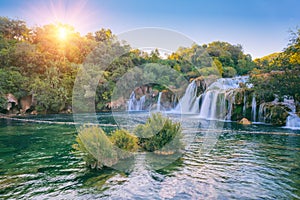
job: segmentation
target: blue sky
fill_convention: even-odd
[[[287,45],[289,37],[289,30],[296,30],[297,26],[300,26],[300,0],[253,0],[249,1],[241,0],[137,0],[59,0],[0,0],[0,15],[12,18],[18,18],[23,19],[27,22],[29,26],[42,25],[59,21],[73,25],[75,29],[83,34],[89,32],[93,32],[103,27],[109,28],[116,34],[137,28],[146,27],[160,27],[175,30],[181,32],[200,44],[207,43],[218,40],[242,45],[246,53],[250,53],[255,58],[283,50]]]

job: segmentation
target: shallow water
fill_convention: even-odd
[[[216,128],[205,121],[189,117],[171,116],[176,120],[181,120],[184,125],[185,140],[188,145],[184,154],[174,162],[167,166],[158,169],[146,163],[144,154],[137,155],[134,162],[129,169],[124,172],[108,168],[101,171],[88,170],[78,155],[72,152],[72,146],[77,133],[74,125],[53,124],[19,121],[14,120],[0,119],[0,199],[93,199],[98,198],[121,199],[255,199],[300,199],[300,131],[280,128],[259,124],[244,126],[235,123],[225,122]],[[72,115],[46,115],[29,118],[33,120],[60,122],[73,122]],[[107,131],[114,129],[116,123],[111,114],[98,114],[99,123],[109,125],[103,128]],[[146,119],[147,115],[132,113],[131,118],[136,122]],[[210,141],[207,136],[215,138],[209,147],[204,144]],[[128,118],[128,115],[119,114],[116,119],[124,118]],[[133,121],[126,124],[132,125]]]

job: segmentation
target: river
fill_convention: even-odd
[[[300,131],[260,124],[254,124],[246,126],[231,122],[223,122],[222,128],[215,129],[211,127],[204,126],[205,122],[199,118],[187,117],[180,118],[188,125],[184,127],[183,133],[191,138],[185,152],[174,162],[160,169],[154,168],[139,160],[143,160],[143,154],[137,155],[135,163],[130,169],[123,171],[107,168],[100,171],[87,169],[78,154],[73,152],[72,147],[77,133],[73,121],[72,115],[43,115],[24,118],[17,118],[21,120],[0,119],[0,199],[95,199],[99,198],[116,199],[300,199]],[[107,124],[103,128],[107,131],[114,129],[116,124],[113,115],[100,112],[97,116],[100,124]],[[206,136],[213,134],[216,140],[206,153],[199,153]],[[66,124],[56,123],[57,122],[71,122]],[[32,121],[24,121],[28,118]]]

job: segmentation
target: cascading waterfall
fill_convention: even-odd
[[[232,113],[234,100],[235,99],[234,90],[229,90],[231,91],[226,92],[226,98],[228,102],[227,114],[225,115],[225,119],[227,120],[231,120]]]
[[[139,100],[137,99],[136,98],[135,92],[133,91],[130,96],[128,103],[128,111],[140,111],[144,109],[145,97],[145,95],[140,98]]]
[[[265,103],[261,103],[263,104],[260,104],[259,108],[258,117],[258,121],[261,122],[265,123],[266,108]]]
[[[176,113],[177,112],[188,113],[198,113],[196,112],[198,111],[193,109],[195,108],[197,109],[197,105],[193,105],[195,104],[199,104],[199,98],[197,98],[197,85],[194,79],[188,86],[184,95],[179,101],[179,102],[175,108]]]
[[[247,83],[249,76],[242,76],[244,77],[226,78],[220,78],[210,85],[204,93],[197,97],[197,82],[194,80],[189,84],[182,98],[177,103],[177,98],[176,93],[170,100],[170,104],[174,108],[173,112],[179,113],[198,114],[199,118],[208,119],[227,120],[231,120],[235,109],[243,103],[242,112],[242,116],[248,116],[247,107],[250,103],[251,97],[244,94],[242,102],[239,101],[240,97],[235,95],[244,90],[234,90],[241,87],[241,85],[251,88],[253,86]],[[295,105],[293,100],[288,98],[284,99],[284,102],[278,102],[278,98],[276,101],[272,102],[257,104],[256,95],[253,93],[251,104],[251,113],[250,117],[252,122],[261,122],[266,123],[270,117],[268,107],[270,103],[278,104],[277,103],[283,104],[291,110],[286,120],[286,127],[296,129],[300,129],[300,118],[296,113]],[[146,96],[143,96],[137,99],[134,90],[130,96],[128,103],[128,111],[137,111],[146,110],[145,106]],[[162,104],[161,102],[162,92],[159,92],[157,102],[156,111],[162,111]],[[237,106],[235,101],[238,101]]]
[[[257,106],[255,94],[253,94],[252,101],[252,109],[251,114],[253,123],[254,122],[256,122],[256,114],[257,116],[256,112]]]
[[[210,90],[212,91],[208,91],[203,95],[203,99],[202,103],[199,117],[201,118],[210,119],[216,119],[216,106],[217,102],[218,92],[217,90]]]
[[[200,96],[196,98],[191,109],[192,112],[197,113],[199,112],[200,106],[200,100],[202,95],[200,95]]]
[[[160,111],[161,109],[161,98],[162,92],[159,92],[157,103],[157,111]]]
[[[231,118],[235,96],[234,89],[239,88],[241,82],[245,84],[248,79],[247,75],[246,77],[224,78],[220,78],[210,85],[206,92],[205,92],[197,98],[197,84],[194,80],[188,86],[184,95],[180,100],[175,109],[175,112],[190,113],[199,113],[199,118],[210,119],[224,119],[231,120]],[[228,102],[228,106],[226,108],[226,102]]]
[[[245,92],[243,100],[243,116],[246,116],[246,109],[247,97]]]
[[[289,113],[289,117],[288,115],[286,122],[286,126],[287,128],[296,129],[300,129],[300,118],[297,114],[293,113]]]
[[[289,115],[286,120],[286,128],[296,129],[300,129],[300,118],[296,113],[296,106],[294,100],[283,99],[285,100],[283,101],[288,105],[291,110],[291,112],[289,112]]]

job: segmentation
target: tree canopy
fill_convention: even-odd
[[[83,36],[72,27],[68,25],[59,23],[29,28],[23,20],[0,17],[0,108],[5,102],[5,95],[10,93],[19,98],[32,94],[37,101],[37,109],[41,112],[59,112],[72,105],[73,85],[78,72],[83,73],[86,80],[93,80],[97,78],[92,72],[100,74],[102,78],[98,80],[95,98],[97,110],[105,110],[112,97],[114,88],[122,76],[136,66],[146,66],[163,75],[158,80],[165,85],[176,84],[175,80],[164,75],[166,70],[163,66],[169,67],[189,80],[199,76],[216,75],[220,77],[230,77],[241,75],[251,74],[251,80],[258,95],[262,101],[269,101],[277,97],[282,98],[286,96],[299,101],[300,96],[298,87],[299,83],[300,45],[300,30],[291,33],[290,43],[283,52],[275,53],[253,61],[250,55],[244,53],[241,44],[234,45],[227,42],[217,41],[202,45],[194,44],[190,47],[181,47],[166,58],[162,58],[158,49],[148,53],[137,49],[133,49],[127,44],[118,40],[111,30],[102,28],[94,33],[89,33]],[[128,78],[128,84],[134,83],[135,78],[148,80],[152,80],[154,76],[153,71],[144,70],[139,76],[136,74]],[[87,87],[82,91],[87,96],[91,96],[91,89]],[[120,95],[126,91],[119,91]]]

